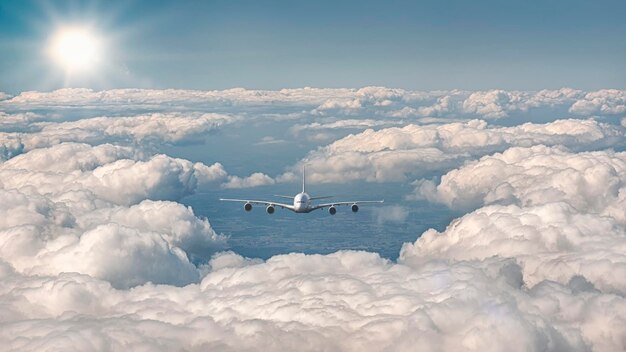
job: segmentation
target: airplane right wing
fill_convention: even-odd
[[[330,203],[326,203],[317,205],[312,207],[312,211],[313,210],[329,207],[336,206],[349,205],[347,206],[355,205],[373,203],[384,203],[384,200],[378,200],[374,201],[346,201]]]

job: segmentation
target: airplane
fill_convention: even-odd
[[[277,197],[289,199],[293,199],[293,204],[287,204],[271,201],[258,200],[238,199],[220,198],[220,201],[241,202],[245,203],[244,206],[244,210],[248,212],[252,210],[253,204],[265,205],[267,214],[272,214],[275,212],[275,208],[278,207],[292,211],[296,213],[308,213],[318,209],[328,208],[329,214],[331,215],[335,215],[337,211],[337,206],[350,205],[352,212],[358,212],[359,208],[359,204],[374,203],[383,203],[385,200],[369,201],[345,201],[326,203],[315,205],[310,201],[331,198],[334,196],[311,197],[306,191],[306,182],[305,169],[303,166],[302,177],[302,191],[294,196],[274,195]]]

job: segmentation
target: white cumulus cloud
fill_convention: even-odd
[[[596,289],[623,296],[626,292],[626,228],[612,218],[578,211],[565,202],[552,202],[544,205],[521,207],[514,205],[507,206],[495,205],[479,209],[456,220],[442,233],[432,230],[427,231],[414,244],[404,244],[400,257],[401,262],[417,265],[434,260],[483,260],[494,256],[515,258],[522,267],[524,276],[528,285],[533,286],[544,280],[551,280],[565,284],[578,275],[589,281]]]
[[[579,211],[609,215],[626,225],[626,152],[601,151],[580,153],[573,153],[557,147],[534,146],[530,148],[512,148],[502,153],[486,156],[449,172],[441,177],[441,181],[437,186],[431,181],[417,182],[417,195],[433,201],[437,201],[452,207],[463,209],[475,208],[487,204],[516,204],[523,206],[546,204],[552,202],[564,201]]]
[[[92,144],[117,143],[123,142],[128,144],[137,143],[177,143],[189,141],[217,128],[222,124],[231,122],[236,120],[236,118],[221,114],[177,113],[153,113],[153,114],[124,117],[101,117],[81,119],[76,121],[64,122],[42,122],[30,124],[30,131],[22,132],[2,133],[4,140],[14,141],[9,143],[4,142],[6,151],[2,154],[6,160],[22,149],[27,151],[39,148],[49,147],[65,142],[76,142]],[[22,148],[11,147],[18,142]]]
[[[250,175],[246,177],[233,176],[229,176],[226,182],[222,184],[222,187],[227,188],[247,188],[274,184],[275,180],[269,176],[265,174],[257,172]]]
[[[588,116],[593,115],[623,115],[626,111],[626,91],[613,89],[606,89],[588,93],[583,97],[575,102],[569,109],[570,112],[579,115],[584,115]]]
[[[225,172],[220,164],[208,166],[162,155],[147,157],[131,148],[105,144],[93,147],[85,144],[68,143],[25,153],[0,164],[0,194],[3,216],[0,222],[0,257],[21,273],[52,275],[70,271],[86,274],[109,281],[116,287],[129,287],[149,281],[182,285],[199,280],[199,270],[191,261],[205,260],[215,251],[225,247],[226,238],[215,233],[207,221],[197,218],[190,209],[178,203],[146,200],[161,200],[178,199],[195,191],[199,181],[223,180]],[[157,264],[143,265],[153,259]]]

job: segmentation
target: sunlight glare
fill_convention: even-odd
[[[83,71],[89,70],[94,68],[100,59],[100,42],[96,35],[87,29],[83,28],[65,28],[56,32],[53,37],[50,44],[49,51],[52,58],[68,72]]]

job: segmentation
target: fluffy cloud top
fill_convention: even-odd
[[[115,143],[144,143],[148,142],[169,143],[177,143],[191,140],[212,130],[225,123],[236,121],[234,117],[220,114],[178,113],[155,113],[147,115],[140,115],[128,117],[101,117],[84,119],[68,122],[43,122],[30,125],[32,131],[25,132],[3,133],[4,139],[14,142],[4,142],[5,159],[9,158],[20,149],[13,145],[18,142],[23,150],[29,150],[52,146],[65,142],[79,142],[92,144]]]
[[[526,92],[497,90],[474,92],[468,98],[463,101],[462,108],[464,112],[494,119],[506,117],[512,112],[520,111],[525,112],[532,108],[547,107],[570,104],[575,99],[581,96],[582,92],[572,89],[564,88],[556,91],[544,90],[537,92]]]
[[[569,109],[570,112],[579,115],[623,115],[626,111],[626,91],[610,89],[587,93],[582,99],[577,100]]]
[[[207,181],[224,178],[225,172],[220,164],[208,166],[162,155],[143,157],[135,149],[107,144],[96,146],[69,143],[31,151],[0,164],[0,196],[6,216],[0,223],[0,256],[21,273],[55,275],[69,270],[107,280],[117,287],[126,287],[144,283],[148,281],[181,285],[198,281],[200,271],[191,262],[207,258],[218,249],[224,248],[225,238],[215,233],[206,220],[198,219],[191,210],[177,203],[149,201],[145,199],[161,200],[178,199],[193,192],[200,180]],[[145,267],[147,261],[155,262]]]
[[[52,345],[68,350],[105,349],[116,351],[129,348],[157,350],[186,349],[254,350],[261,346],[266,350],[342,350],[347,351],[384,350],[409,351],[418,346],[424,351],[478,350],[482,351],[601,350],[618,350],[623,348],[625,303],[623,297],[603,294],[575,280],[565,285],[547,280],[528,287],[518,265],[514,261],[494,259],[445,265],[434,261],[416,267],[391,263],[369,252],[339,252],[327,256],[294,254],[277,256],[263,263],[248,262],[233,254],[224,254],[213,260],[221,263],[198,284],[179,288],[161,285],[145,285],[129,291],[119,291],[91,277],[67,274],[57,277],[23,277],[7,268],[1,271],[0,297],[11,309],[3,317],[0,339],[7,348],[28,351]]]
[[[440,184],[435,186],[432,181],[417,182],[417,195],[430,200],[444,203],[451,207],[466,209],[487,204],[517,204],[523,206],[546,204],[552,202],[564,201],[579,211],[609,215],[626,225],[626,152],[618,153],[607,151],[572,153],[556,147],[535,146],[530,148],[512,148],[503,153],[484,157],[477,161],[471,162],[459,169],[453,170],[442,176]]]
[[[590,282],[594,289],[623,296],[626,292],[626,232],[624,224],[619,224],[612,218],[578,211],[565,202],[552,202],[547,204],[527,207],[495,205],[479,209],[455,221],[442,233],[432,230],[427,231],[414,244],[404,244],[400,257],[401,262],[417,265],[434,260],[483,260],[494,256],[515,258],[522,267],[527,284],[533,286],[546,279],[567,284],[575,275],[580,275]]]
[[[623,296],[626,291],[626,251],[626,154],[609,151],[574,153],[555,147],[536,146],[529,148],[512,148],[503,153],[487,156],[467,164],[442,176],[440,184],[436,185],[431,181],[419,181],[417,191],[420,196],[458,208],[470,208],[493,204],[466,215],[452,223],[442,234],[431,229],[413,244],[406,244],[401,251],[401,261],[415,265],[435,259],[452,260],[482,260],[493,256],[514,257],[523,267],[524,275],[532,285],[546,279],[565,283],[576,275],[580,275],[590,282],[593,288]]]
[[[57,275],[63,272],[78,272],[106,280],[117,287],[127,287],[142,284],[148,281],[181,285],[197,281],[200,271],[190,262],[197,258],[205,258],[225,245],[225,238],[215,233],[206,220],[197,219],[191,210],[177,203],[144,201],[133,207],[112,206],[106,203],[96,201],[90,204],[68,206],[67,202],[83,200],[72,200],[54,201],[41,195],[28,195],[15,190],[0,190],[0,197],[5,205],[2,211],[13,215],[0,223],[0,257],[21,273],[33,275]]]
[[[5,188],[18,189],[29,189],[44,194],[58,195],[77,190],[87,190],[101,199],[117,204],[134,204],[144,199],[167,200],[176,200],[192,193],[198,185],[198,179],[209,180],[220,178],[225,172],[219,163],[210,167],[200,163],[195,163],[182,159],[173,158],[163,155],[156,155],[144,160],[135,160],[136,153],[133,149],[106,144],[94,147],[84,144],[65,143],[50,148],[38,149],[11,159],[0,165],[0,173]]]
[[[265,174],[261,173],[254,173],[247,177],[243,178],[236,176],[229,176],[227,181],[221,187],[228,188],[245,188],[261,186],[274,184],[275,180]]]

